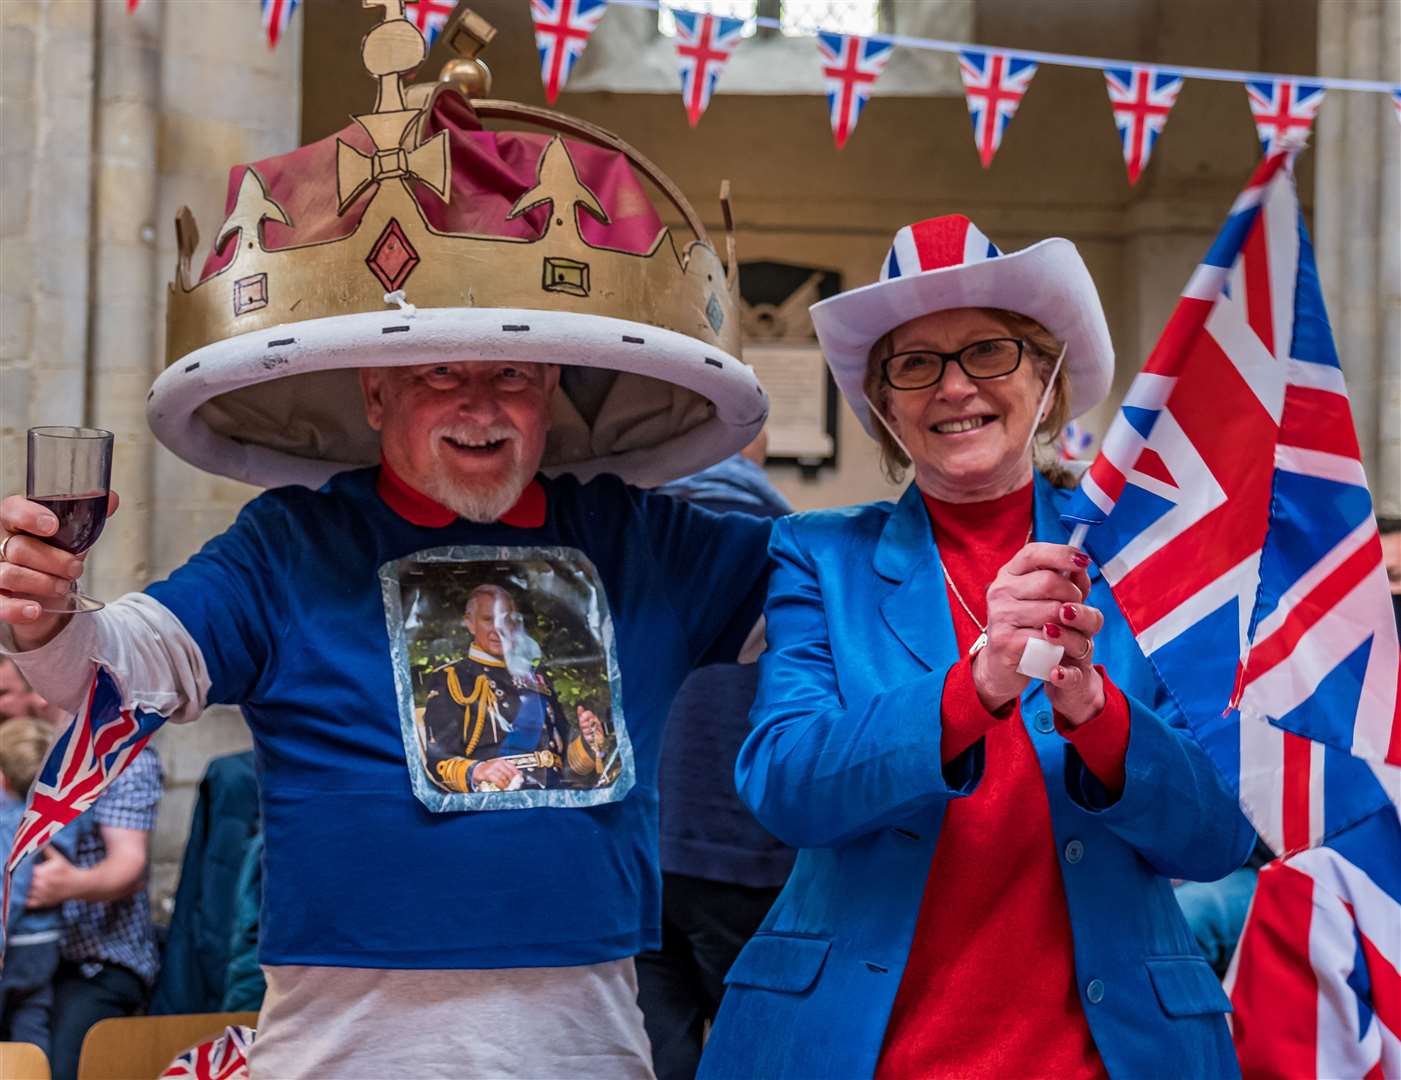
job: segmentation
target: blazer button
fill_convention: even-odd
[[[1092,1004],[1097,1004],[1101,1002],[1104,996],[1104,985],[1102,981],[1098,979],[1093,979],[1087,984],[1085,992],[1087,1000]]]
[[[1047,711],[1040,711],[1035,714],[1033,721],[1034,726],[1037,731],[1044,734],[1048,734],[1054,731],[1055,728],[1053,718],[1051,713]]]
[[[1064,856],[1067,862],[1071,864],[1077,864],[1083,858],[1084,852],[1084,846],[1081,841],[1072,839],[1068,842],[1064,849]]]

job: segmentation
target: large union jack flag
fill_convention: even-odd
[[[269,48],[274,49],[285,34],[300,0],[261,0],[262,22]]]
[[[248,1080],[247,1052],[255,1038],[255,1029],[242,1026],[230,1026],[217,1038],[190,1048],[176,1057],[159,1076],[158,1080]]]
[[[818,32],[817,41],[829,104],[832,129],[837,148],[841,150],[855,128],[860,114],[870,96],[874,84],[882,72],[894,47],[888,42],[871,40],[852,35]]]
[[[1229,1020],[1244,1077],[1335,1077],[1380,1078],[1401,1076],[1401,826],[1394,811],[1382,810],[1318,847],[1262,869],[1249,915],[1225,983],[1235,1011]]]
[[[607,11],[607,0],[531,0],[531,11],[547,101],[553,104],[586,46],[589,38]]]
[[[100,668],[93,678],[85,704],[56,741],[30,791],[27,804],[4,867],[3,897],[0,901],[0,945],[8,918],[11,875],[20,862],[50,842],[56,833],[93,805],[104,789],[137,756],[164,719],[154,712],[122,708],[120,692],[111,674]]]
[[[444,29],[456,6],[456,0],[406,0],[404,7],[404,16],[409,22],[413,23],[424,37],[426,44],[430,49]]]
[[[964,50],[960,52],[960,73],[972,121],[976,144],[983,167],[988,168],[999,147],[1006,129],[1016,112],[1038,66],[1035,62],[1009,54]]]
[[[674,11],[676,26],[676,47],[679,63],[683,97],[690,126],[695,127],[708,106],[721,72],[742,39],[745,23],[743,19],[678,10]]]
[[[1298,139],[1307,134],[1325,95],[1325,88],[1319,85],[1301,83],[1292,80],[1247,81],[1246,86],[1250,106],[1265,155],[1270,155],[1280,149],[1282,140]]]
[[[1310,846],[1401,795],[1386,791],[1358,756],[1401,762],[1397,720],[1398,642],[1379,540],[1345,389],[1292,179],[1292,149],[1264,159],[1187,288],[1072,500],[1069,520],[1091,522],[1086,548],[1098,562],[1140,644],[1208,752],[1238,789],[1245,809],[1267,842],[1278,852]]]
[[[1146,166],[1154,146],[1166,124],[1168,116],[1183,86],[1183,78],[1175,73],[1142,66],[1123,68],[1106,68],[1104,73],[1115,122],[1120,135],[1129,182],[1134,185]]]

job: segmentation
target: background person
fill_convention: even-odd
[[[58,966],[63,914],[59,906],[27,907],[30,881],[36,860],[32,858],[21,863],[13,878],[4,950],[4,965],[0,975],[0,1040],[34,1043],[49,1054],[54,976]],[[53,741],[54,732],[47,723],[36,718],[20,716],[0,721],[0,791],[6,798],[0,805],[0,851],[7,857],[24,813],[24,802]],[[59,833],[52,846],[71,860],[78,829],[69,834]]]
[[[735,767],[741,795],[767,829],[802,850],[780,898],[736,963],[700,1069],[702,1077],[1154,1076],[1166,1061],[1188,1075],[1230,1076],[1237,1070],[1224,1014],[1230,1006],[1175,903],[1169,878],[1218,879],[1245,861],[1254,836],[1229,789],[1180,723],[1102,579],[1067,541],[1057,512],[1067,496],[1033,468],[1033,433],[1053,436],[1107,393],[1114,360],[1097,292],[1073,244],[1057,238],[1004,257],[965,217],[922,221],[898,233],[879,283],[816,304],[813,323],[838,383],[895,470],[912,463],[916,478],[900,501],[785,518],[775,526],[766,637],[753,729]],[[1035,636],[1066,647],[1047,684],[1017,673],[1024,644]]]
[[[760,827],[734,791],[732,766],[749,728],[748,717],[757,685],[757,666],[728,662],[698,669],[681,685],[669,715],[659,776],[661,860],[663,883],[662,947],[638,955],[639,996],[658,1080],[688,1080],[696,1073],[707,1025],[715,1019],[724,991],[724,976],[773,903],[792,866],[793,852]],[[741,452],[708,469],[663,487],[662,492],[717,512],[735,511],[775,518],[791,511],[785,499],[769,482],[763,468],[768,436],[762,435]]]

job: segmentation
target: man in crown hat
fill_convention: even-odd
[[[153,388],[147,415],[157,436],[181,457],[210,471],[276,487],[250,502],[233,525],[169,577],[96,613],[69,617],[39,610],[81,573],[82,561],[50,544],[58,523],[46,508],[14,495],[0,507],[0,642],[44,695],[75,710],[105,671],[135,714],[189,722],[211,703],[240,704],[257,747],[265,841],[261,959],[269,987],[249,1065],[256,1076],[651,1076],[631,957],[659,943],[656,774],[663,718],[678,684],[697,663],[734,657],[761,610],[769,521],[740,515],[713,515],[627,485],[684,475],[745,445],[764,423],[767,399],[738,354],[735,262],[723,265],[684,199],[641,158],[609,134],[557,117],[578,140],[482,130],[481,118],[513,115],[501,102],[477,111],[453,85],[405,91],[399,77],[422,63],[423,42],[394,1],[365,41],[365,64],[380,85],[375,110],[335,137],[231,173],[228,217],[197,280],[189,272],[196,234],[187,212],[179,221],[181,260],[169,307],[169,366]],[[618,773],[611,783],[573,787],[434,784],[421,766],[426,733],[411,667],[442,598],[412,582],[424,566],[482,581],[502,568],[554,567],[548,583],[601,670],[589,691],[607,704]],[[631,166],[671,195],[698,238],[681,248],[662,226]],[[571,740],[599,734],[585,716],[564,716]]]

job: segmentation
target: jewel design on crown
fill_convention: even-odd
[[[200,280],[191,270],[199,233],[188,207],[177,214],[177,265],[168,305],[167,364],[207,345],[278,326],[334,316],[386,310],[386,294],[400,289],[417,308],[502,308],[559,311],[622,318],[674,330],[739,356],[737,267],[731,230],[723,264],[694,211],[670,181],[634,149],[604,130],[546,109],[472,97],[478,118],[520,120],[555,132],[539,160],[536,184],[513,205],[508,220],[549,203],[544,232],[534,239],[444,232],[431,227],[414,194],[412,180],[424,184],[446,202],[453,197],[448,130],[422,138],[425,121],[439,93],[468,93],[451,82],[406,87],[404,80],[427,56],[419,30],[404,17],[403,0],[362,0],[363,6],[383,8],[383,17],[364,38],[361,60],[378,85],[374,110],[353,117],[374,144],[370,154],[337,139],[335,175],[308,175],[299,183],[325,186],[340,216],[364,201],[359,222],[344,237],[272,249],[265,244],[265,222],[296,226],[252,165],[244,170],[232,210],[216,235],[215,251],[233,256]],[[674,203],[696,238],[679,249],[670,229],[663,227],[645,254],[591,245],[580,230],[581,214],[607,225],[610,215],[578,176],[564,134],[618,150]],[[444,36],[468,64],[495,31],[471,11],[462,11]],[[722,191],[727,229],[730,222],[727,195]]]

